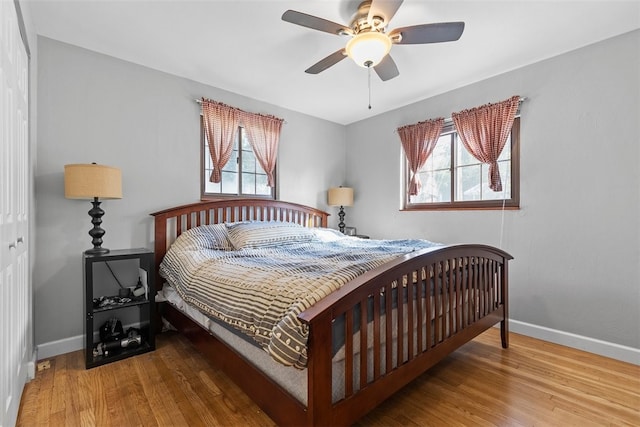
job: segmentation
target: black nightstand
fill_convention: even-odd
[[[85,360],[87,369],[139,354],[155,350],[155,326],[153,320],[155,315],[154,252],[145,248],[113,250],[106,254],[94,255],[83,254],[83,265],[86,321],[85,326]],[[102,341],[100,329],[112,319],[118,319],[122,327],[122,333],[101,333],[109,338]],[[121,286],[133,289],[139,282],[144,285],[144,292],[137,297],[132,294],[128,297],[120,296]]]

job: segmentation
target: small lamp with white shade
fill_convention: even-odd
[[[353,206],[354,193],[352,188],[346,187],[335,187],[328,190],[328,205],[333,206],[340,206],[339,215],[340,222],[338,224],[340,232],[344,233],[345,229],[344,216],[345,218],[344,206]]]

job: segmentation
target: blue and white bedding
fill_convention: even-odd
[[[249,336],[278,362],[299,368],[306,367],[308,328],[297,319],[299,314],[352,279],[401,255],[438,244],[423,240],[371,240],[348,237],[330,229],[309,229],[291,223],[273,222],[220,224],[197,227],[180,235],[167,252],[160,267],[160,273],[186,302],[193,305],[206,314]]]

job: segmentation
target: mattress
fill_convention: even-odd
[[[303,405],[307,405],[308,370],[286,366],[276,361],[261,347],[247,339],[242,334],[222,324],[216,319],[208,316],[195,307],[185,302],[174,288],[165,283],[156,300],[157,302],[166,301],[242,356],[290,394]],[[344,374],[345,370],[345,348],[343,344],[335,353],[332,360],[332,401],[336,402],[344,398],[345,394]],[[356,331],[353,337],[354,359],[354,372],[359,372],[360,366],[360,357],[355,357],[359,352],[360,332]],[[437,310],[445,328],[444,337],[449,334],[450,326],[447,321],[449,305],[445,298],[442,305],[444,309]],[[367,354],[368,378],[373,379],[373,356],[372,343],[369,342]],[[391,344],[393,348],[392,357],[392,366],[397,366],[398,356],[395,350],[398,337],[393,335]],[[397,332],[397,309],[392,309],[392,330]],[[431,323],[433,327],[435,323],[434,297],[431,295]],[[384,374],[386,363],[386,354],[383,350],[381,354],[381,369]],[[406,332],[403,337],[405,353],[400,359],[406,359],[408,336]],[[360,386],[358,377],[354,375],[353,390],[358,390]],[[367,335],[370,341],[373,336],[372,325],[369,322]],[[427,343],[425,328],[423,328],[423,342]],[[465,303],[462,309],[467,310],[470,303]],[[407,310],[403,310],[405,314],[404,323],[408,322],[406,316]],[[385,323],[385,316],[381,316],[381,323]],[[415,343],[417,338],[415,332],[413,339]],[[455,301],[452,308],[457,309]],[[383,336],[382,343],[387,341]],[[472,299],[471,305],[475,306]],[[426,305],[426,299],[422,304]]]
[[[206,330],[247,359],[305,406],[307,405],[307,369],[302,370],[283,365],[275,360],[265,351],[258,346],[250,343],[242,337],[223,326],[214,319],[207,316],[193,306],[187,304],[171,286],[165,284],[160,292],[157,301],[167,301]],[[344,395],[344,391],[337,390],[334,394],[334,399],[338,400],[340,395]]]

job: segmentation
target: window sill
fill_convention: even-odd
[[[470,210],[493,210],[497,211],[508,210],[520,210],[520,205],[506,203],[504,206],[501,202],[499,205],[493,203],[484,205],[480,204],[467,204],[461,203],[459,204],[442,204],[424,205],[404,207],[400,209],[401,212],[406,211],[447,211]]]
[[[201,195],[201,201],[212,201],[228,199],[258,199],[277,200],[276,198],[270,195],[244,195],[222,194],[218,194],[214,195],[212,194],[210,195]]]

